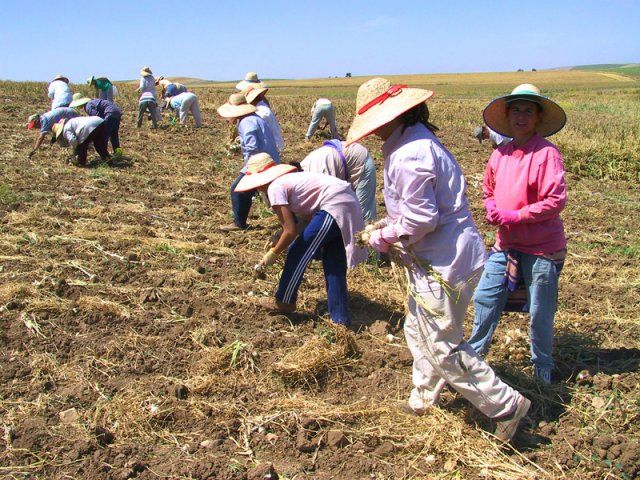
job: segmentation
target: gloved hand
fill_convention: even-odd
[[[519,211],[515,210],[496,210],[488,213],[487,216],[491,223],[497,224],[501,226],[505,226],[512,225],[516,224],[520,222],[520,216]]]
[[[496,204],[495,200],[490,200],[485,203],[486,214],[485,218],[488,223],[492,225],[498,225],[498,224],[493,218],[494,213],[496,210]]]
[[[254,266],[255,271],[259,271],[263,270],[266,266],[273,264],[277,260],[277,255],[275,251],[272,247],[263,257],[259,263]]]
[[[371,247],[378,252],[383,253],[387,253],[391,244],[383,238],[381,229],[376,229],[369,233],[369,237],[368,242]],[[366,231],[363,235],[363,241],[364,237],[367,233]]]
[[[364,231],[367,232],[371,232],[385,227],[386,225],[386,221],[379,221],[374,223],[366,225]]]

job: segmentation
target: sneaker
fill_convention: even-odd
[[[218,227],[218,230],[226,232],[235,231],[239,231],[244,230],[247,228],[242,228],[233,223],[221,226]]]
[[[291,304],[283,303],[271,297],[259,297],[257,300],[258,305],[265,309],[278,312],[287,314],[295,311],[296,307],[295,303]]]
[[[496,425],[494,435],[497,439],[505,443],[510,441],[515,434],[521,421],[526,415],[531,405],[531,401],[523,396],[521,396],[514,411],[510,414],[496,419]]]

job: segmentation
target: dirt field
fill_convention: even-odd
[[[467,177],[474,216],[490,245],[494,230],[482,221],[481,180],[490,149],[469,135],[491,97],[531,79],[550,91],[569,113],[569,125],[554,139],[567,157],[569,201],[563,216],[569,240],[569,256],[562,275],[556,329],[554,386],[542,390],[533,380],[528,355],[528,318],[517,314],[504,316],[488,360],[506,380],[534,401],[526,427],[517,437],[514,448],[499,448],[490,437],[491,423],[454,392],[445,392],[443,405],[416,419],[396,408],[410,394],[412,361],[402,333],[403,302],[387,267],[361,266],[349,275],[353,331],[337,331],[327,322],[324,286],[320,264],[312,264],[301,288],[298,313],[288,316],[266,314],[253,300],[273,293],[281,267],[271,267],[265,280],[253,280],[251,272],[276,221],[263,204],[255,201],[248,232],[222,234],[215,228],[231,220],[228,189],[241,164],[240,156],[226,156],[229,125],[214,114],[231,90],[220,85],[197,88],[205,123],[202,129],[164,123],[159,130],[135,129],[135,88],[123,83],[118,101],[125,111],[121,133],[125,157],[109,168],[94,153],[88,169],[66,164],[69,151],[45,145],[31,161],[27,157],[36,136],[22,126],[29,114],[47,107],[44,85],[0,82],[0,378],[0,413],[4,430],[0,443],[0,477],[15,479],[268,479],[270,463],[281,479],[538,478],[636,478],[640,473],[640,318],[640,189],[640,122],[639,81],[621,82],[593,73],[577,72],[528,78],[523,74],[490,75],[482,82],[473,76],[423,77],[417,82],[437,90],[430,108],[442,141],[455,154]],[[299,160],[323,141],[303,142],[311,105],[318,95],[334,97],[341,131],[345,134],[351,119],[358,80],[303,84],[285,82],[268,94],[286,137],[285,161]],[[382,187],[380,141],[365,141],[373,155]]]

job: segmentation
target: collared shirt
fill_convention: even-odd
[[[256,107],[257,109],[256,114],[266,122],[272,133],[276,142],[276,146],[280,152],[284,147],[284,143],[280,126],[278,121],[275,115],[266,102],[262,100],[257,103]]]
[[[59,107],[40,115],[40,132],[45,133],[51,132],[54,124],[58,122],[62,119],[69,119],[74,118],[79,116],[78,112],[74,109],[69,107]]]
[[[340,142],[338,139],[331,142],[338,142],[343,152],[346,162],[346,172],[345,165],[336,149],[328,145],[324,145],[308,154],[300,164],[302,169],[305,171],[321,173],[333,176],[349,182],[356,191],[364,170],[364,166],[369,156],[367,149],[358,143],[354,143],[345,148],[346,142]]]
[[[246,172],[246,165],[250,156],[257,153],[267,152],[276,163],[280,163],[280,156],[272,133],[268,126],[259,116],[254,113],[241,118],[237,125],[238,133],[240,137],[241,147],[244,163],[240,173]]]
[[[104,122],[102,118],[95,116],[90,116],[86,117],[77,117],[66,121],[62,133],[57,140],[60,145],[76,147],[80,144],[84,142],[87,138],[100,124]]]
[[[66,107],[71,103],[72,99],[72,93],[70,88],[68,84],[61,80],[57,80],[50,83],[48,87],[48,96],[52,101],[52,109],[60,107]]]
[[[420,123],[403,129],[400,125],[382,146],[385,161],[384,172],[384,195],[387,212],[387,224],[406,248],[411,248],[418,257],[427,261],[446,281],[454,283],[465,278],[484,264],[486,253],[482,238],[473,220],[466,195],[466,182],[462,172],[454,157],[440,142],[431,131]]]
[[[104,119],[109,116],[121,118],[122,114],[120,108],[114,103],[107,100],[99,99],[92,99],[86,105],[85,103],[84,109],[87,114],[91,116],[97,116]]]
[[[287,205],[297,215],[308,220],[320,210],[324,210],[333,217],[340,229],[345,247],[349,267],[353,268],[368,257],[366,249],[356,246],[356,233],[364,230],[364,225],[361,208],[353,190],[348,183],[337,178],[317,173],[303,172],[296,172],[280,176],[269,185],[267,193],[272,206],[281,205]]]
[[[566,192],[564,162],[559,150],[551,142],[536,134],[523,147],[517,148],[513,142],[495,149],[488,162],[483,183],[484,201],[494,200],[498,209],[519,211],[521,221],[514,225],[499,227],[495,246],[500,250],[512,248],[522,252],[537,255],[549,254],[566,248],[566,241],[563,224],[559,216],[566,203]]]

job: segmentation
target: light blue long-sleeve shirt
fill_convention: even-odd
[[[280,163],[280,157],[274,136],[269,128],[262,118],[255,114],[251,114],[240,119],[237,126],[238,132],[240,137],[242,154],[243,154],[244,162],[241,172],[246,172],[246,168],[249,157],[254,154],[264,152],[269,154],[276,163]]]

